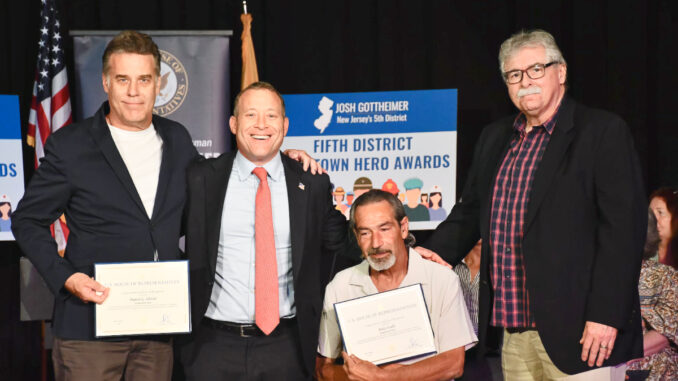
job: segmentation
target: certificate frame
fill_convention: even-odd
[[[340,302],[334,303],[334,308],[337,321],[342,340],[344,351],[376,365],[383,365],[411,360],[437,353],[431,321],[421,284],[417,283],[395,289]]]
[[[102,304],[96,304],[94,314],[94,333],[96,338],[159,335],[187,334],[192,332],[190,296],[189,260],[100,263],[94,264],[94,278],[101,284],[111,289],[107,298]]]

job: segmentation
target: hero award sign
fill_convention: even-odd
[[[285,95],[286,113],[290,120],[290,127],[282,148],[305,149],[329,172],[334,187],[333,196],[336,208],[348,216],[354,200],[369,189],[377,188],[393,193],[403,202],[412,230],[433,229],[445,218],[455,202],[457,131],[457,89],[440,90]]]
[[[0,140],[0,241],[14,240],[11,228],[11,216],[24,192],[24,176],[21,131],[19,108],[19,97],[15,95],[0,95]]]

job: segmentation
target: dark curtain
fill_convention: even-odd
[[[462,187],[468,173],[473,147],[484,124],[514,111],[499,74],[497,56],[500,43],[518,29],[544,28],[555,36],[568,63],[568,93],[586,105],[604,108],[620,115],[630,124],[640,155],[648,192],[662,185],[678,185],[678,129],[672,127],[678,116],[674,89],[678,88],[677,29],[678,3],[672,0],[639,1],[635,0],[589,0],[435,1],[379,0],[311,1],[249,0],[248,7],[254,18],[253,36],[261,79],[271,82],[283,93],[343,92],[459,88],[458,189]],[[232,83],[239,83],[240,63],[241,1],[235,0],[58,0],[64,36],[71,30],[191,30],[226,29],[234,31],[232,78]],[[23,127],[25,131],[36,59],[40,0],[0,0],[0,93],[20,95]],[[2,347],[0,351],[0,373],[12,379],[38,379],[40,370],[36,368],[40,336],[38,324],[18,322],[18,248],[12,243],[0,243],[0,291]],[[27,179],[32,171],[32,151],[26,146]],[[72,40],[68,38],[65,47],[72,63]]]

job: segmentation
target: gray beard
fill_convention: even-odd
[[[375,271],[384,271],[389,269],[396,263],[396,258],[394,253],[390,253],[386,258],[380,259],[376,259],[369,255],[365,257],[370,267]]]

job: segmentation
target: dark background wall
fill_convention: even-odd
[[[484,124],[514,111],[498,72],[497,54],[500,43],[518,29],[544,28],[555,36],[568,63],[569,93],[576,99],[588,105],[607,109],[621,115],[632,130],[641,159],[647,192],[662,185],[678,185],[678,129],[672,127],[678,118],[678,105],[673,91],[678,87],[678,26],[678,2],[671,0],[604,0],[421,1],[391,0],[311,1],[250,0],[247,5],[254,18],[253,36],[261,79],[271,82],[283,93],[341,92],[459,88],[458,189],[462,186],[467,175],[473,146]],[[71,30],[110,30],[129,29],[152,30],[185,30],[227,29],[235,31],[232,46],[232,84],[238,84],[240,79],[240,26],[241,0],[58,0],[63,34]],[[0,94],[19,94],[25,132],[37,51],[40,0],[0,0]],[[38,323],[18,323],[18,248],[12,243],[0,243],[0,379],[40,379],[39,359],[40,331]],[[27,179],[32,171],[32,152],[26,147]],[[72,40],[66,39],[66,48],[72,70]]]

